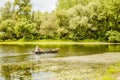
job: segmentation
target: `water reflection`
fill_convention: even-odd
[[[77,64],[79,63],[74,63],[74,66],[73,63],[59,62],[55,63],[57,62],[51,63],[53,62],[39,63],[41,62],[36,63],[32,63],[28,62],[26,63],[12,64],[2,65],[2,66],[0,65],[2,67],[0,71],[0,72],[2,75],[1,79],[6,80],[90,80],[88,79],[93,80],[97,80],[95,79],[98,72],[100,75],[103,74],[103,73],[108,66],[105,64],[91,64],[81,63]],[[102,71],[99,70],[104,70]]]
[[[120,45],[109,45],[108,48],[110,52],[120,52]]]
[[[55,74],[51,73],[53,72],[47,71],[49,72],[40,72],[32,74],[33,79],[31,80],[55,80]]]
[[[53,54],[57,57],[63,57],[74,56],[89,55],[102,53],[109,52],[120,52],[120,45],[90,45],[86,44],[88,45],[39,45],[40,48],[46,49],[51,48],[51,49],[54,48],[60,48],[60,52],[56,54]],[[15,62],[26,61],[33,60],[37,59],[33,53],[32,51],[33,51],[36,45],[29,45],[31,44],[23,45],[12,45],[8,44],[10,45],[0,45],[0,62]],[[50,56],[51,57],[49,54],[48,57]],[[41,56],[40,54],[39,56]]]
[[[23,64],[15,65],[17,64],[13,65],[15,64],[10,65],[12,64],[4,65],[2,65],[0,71],[1,75],[0,80],[54,80],[54,76],[55,77],[53,73],[49,71],[43,72],[44,71],[40,71],[40,65],[39,68],[35,67],[35,65],[33,64],[29,64],[25,63],[27,64],[24,63]]]
[[[61,50],[62,49],[60,54],[57,55],[62,57],[67,56],[76,56],[87,55],[96,54],[100,53],[107,52],[108,48],[107,50],[108,45],[74,45],[70,46],[69,45],[65,46],[61,46]]]
[[[17,66],[13,65],[3,65],[5,66],[1,66],[1,72],[3,77],[4,75],[5,80],[24,80],[26,79],[22,79],[27,76],[28,78],[31,77],[31,73],[30,72],[31,68],[26,66],[27,67],[23,66],[21,66],[15,65]],[[20,76],[14,76],[18,74]],[[25,75],[24,76],[24,77],[21,76]]]

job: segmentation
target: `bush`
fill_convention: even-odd
[[[105,35],[108,41],[111,42],[120,42],[120,32],[111,30],[112,31],[107,31]]]
[[[0,40],[3,40],[4,42],[5,36],[5,32],[0,32]]]

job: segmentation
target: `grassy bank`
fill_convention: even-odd
[[[120,44],[120,43],[115,43],[103,42],[95,40],[91,40],[89,39],[87,40],[76,41],[70,40],[28,40],[30,41],[26,40],[12,40],[0,41],[0,44]]]

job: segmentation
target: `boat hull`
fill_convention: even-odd
[[[59,51],[59,49],[48,49],[50,50],[46,50],[35,52],[33,53],[37,54],[41,54],[50,53],[58,53]]]

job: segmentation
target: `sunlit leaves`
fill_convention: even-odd
[[[15,21],[13,20],[4,20],[6,21],[2,21],[0,25],[0,31],[5,33],[5,37],[8,39],[11,39],[15,37],[14,31]]]
[[[16,15],[21,18],[25,18],[30,19],[30,14],[32,6],[30,2],[30,0],[14,0],[14,4],[16,11]]]
[[[78,4],[86,5],[92,0],[58,0],[57,10],[63,10],[61,9],[67,10],[77,5]]]
[[[0,40],[4,40],[5,38],[5,32],[0,32]]]
[[[50,39],[48,38],[52,39],[51,38],[54,39],[55,39],[55,37],[57,32],[58,26],[57,18],[54,14],[50,14],[46,13],[43,18],[42,21],[40,28],[40,34],[45,37],[42,38],[48,39],[46,38]]]
[[[3,6],[0,10],[1,19],[3,20],[10,19],[14,16],[13,15],[12,3],[9,1],[5,3],[4,8]]]
[[[31,12],[32,4],[31,6],[30,0],[14,0],[14,5],[8,2],[5,5],[2,9],[1,7],[0,18],[0,32],[4,32],[5,36],[5,39],[15,38],[19,39],[23,38],[32,39],[66,39],[79,40],[90,39],[103,40],[107,40],[111,42],[120,42],[119,40],[120,22],[120,1],[118,0],[72,0],[58,0],[58,2],[56,10],[50,13],[44,12],[46,13],[43,13],[39,11],[35,11]],[[1,37],[3,34],[4,33],[1,33]]]
[[[31,38],[35,32],[36,30],[35,26],[36,28],[36,24],[32,23],[31,23],[25,19],[23,18],[21,18],[14,28],[15,32],[15,34],[16,34],[18,39],[21,38],[26,37],[24,38],[28,37]]]
[[[110,42],[120,42],[120,32],[116,31],[114,31],[110,30],[112,31],[107,31],[106,36]]]

